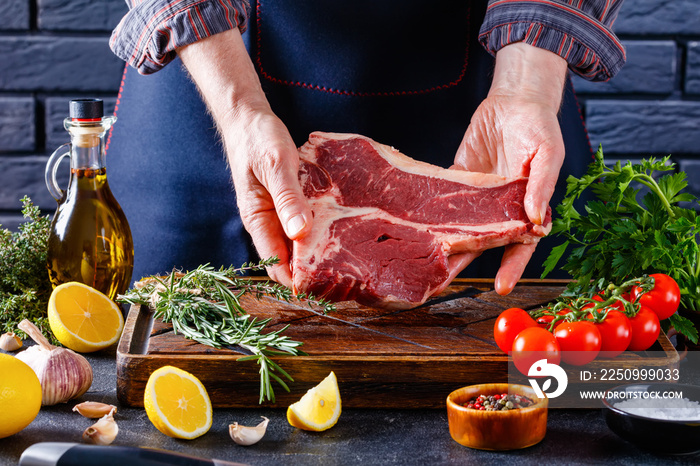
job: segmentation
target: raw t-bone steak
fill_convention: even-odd
[[[365,305],[389,308],[405,308],[422,304],[449,278],[448,259],[451,254],[480,251],[513,243],[533,243],[549,232],[551,226],[549,214],[544,227],[530,223],[523,206],[527,178],[507,179],[501,176],[441,168],[411,159],[393,148],[359,135],[315,132],[299,151],[301,160],[299,178],[313,212],[313,228],[309,235],[294,243],[292,266],[294,290],[298,292],[309,292],[333,301],[353,300]]]

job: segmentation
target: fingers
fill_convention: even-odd
[[[267,259],[277,256],[278,260],[277,264],[267,268],[267,272],[271,279],[288,287],[292,284],[290,244],[274,209],[246,211],[241,209],[241,218],[247,231],[250,235],[260,258]]]
[[[274,182],[267,186],[272,197],[275,208],[280,221],[284,228],[284,232],[289,239],[294,240],[299,239],[306,235],[310,230],[312,221],[312,215],[311,210],[300,186],[297,173],[298,171],[283,170],[275,174],[272,178]]]
[[[448,267],[449,273],[448,278],[444,281],[442,285],[435,290],[432,295],[434,296],[440,293],[455,279],[457,275],[469,265],[472,261],[478,257],[481,253],[469,253],[455,254],[448,257]]]
[[[525,212],[533,223],[540,225],[544,223],[546,217],[548,206],[555,189],[560,170],[562,166],[564,158],[564,148],[563,141],[558,140],[547,146],[542,147],[531,161],[529,177],[524,203]]]
[[[298,176],[299,166],[298,151],[289,139],[290,144],[280,150],[279,154],[272,155],[270,160],[257,166],[258,177],[271,196],[277,215],[287,237],[292,240],[302,238],[310,231],[312,220],[312,213],[301,187]]]
[[[239,127],[230,139],[238,143],[229,145],[229,158],[240,215],[244,226],[249,233],[261,258],[266,259],[277,256],[279,260],[278,264],[268,268],[268,273],[272,279],[288,287],[292,286],[292,275],[290,265],[291,240],[300,239],[310,231],[312,223],[312,212],[304,195],[298,178],[299,164],[298,151],[285,126],[273,114],[263,114],[250,119],[256,124],[251,127],[242,124],[243,131]]]
[[[517,283],[536,248],[537,244],[519,244],[506,245],[500,267],[495,280],[495,289],[498,294],[503,295],[509,294],[513,289]],[[449,275],[445,282],[432,294],[434,296],[440,293],[455,279],[457,275],[482,253],[464,253],[452,255],[448,259]]]
[[[449,256],[448,261],[449,274],[447,282],[453,281],[459,273],[463,270],[474,260],[481,255],[481,251],[477,253],[468,253],[456,254]]]
[[[302,192],[297,173],[298,159],[295,148],[294,159],[275,164],[272,168],[264,169],[256,178],[262,182],[247,187],[249,202],[240,209],[243,222],[251,236],[261,258],[277,257],[280,261],[268,269],[268,273],[273,280],[288,287],[292,287],[291,256],[291,241],[302,237],[310,231],[312,219],[311,210]]]
[[[290,288],[292,287],[291,254],[291,240],[297,240],[305,236],[310,231],[312,222],[312,212],[304,195],[298,178],[299,162],[297,148],[293,146],[293,153],[288,151],[292,149],[287,147],[287,153],[266,168],[259,176],[271,199],[274,209],[256,212],[257,220],[260,225],[255,233],[249,229],[257,249],[261,257],[271,257],[275,255],[279,258],[279,263],[268,269],[268,273],[272,279]]]
[[[505,295],[511,292],[522,275],[525,268],[536,248],[537,243],[531,244],[521,244],[519,243],[506,246],[504,252],[500,268],[496,276],[495,283],[495,289],[498,294]]]
[[[278,260],[277,264],[267,268],[267,272],[271,279],[288,287],[292,286],[292,278],[290,262],[291,257],[290,250],[291,241],[287,237],[278,217],[269,194],[261,185],[240,182],[236,183],[237,196],[240,216],[244,226],[250,235],[260,258],[267,259],[277,256]]]

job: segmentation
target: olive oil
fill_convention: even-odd
[[[48,268],[50,281],[54,287],[69,281],[77,281],[93,287],[112,299],[129,288],[133,266],[133,245],[131,233],[126,216],[109,188],[105,164],[104,137],[107,131],[115,121],[115,117],[102,117],[101,100],[98,110],[91,107],[97,101],[71,101],[71,117],[66,119],[65,126],[71,135],[70,153],[60,153],[61,147],[52,155],[47,165],[47,186],[59,204],[52,221],[48,243]],[[68,188],[63,192],[56,183],[56,170],[61,159],[68,154],[71,161],[71,173]],[[94,113],[85,115],[86,108]],[[74,106],[74,102],[83,103],[79,105]]]

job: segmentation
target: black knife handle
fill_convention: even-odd
[[[232,466],[241,464],[218,460],[211,460],[165,450],[136,447],[116,446],[103,446],[48,442],[33,445],[24,451],[20,459],[19,466],[83,466],[87,465],[104,466]]]

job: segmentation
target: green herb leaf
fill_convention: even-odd
[[[619,283],[630,277],[658,272],[668,274],[677,281],[681,289],[681,306],[691,311],[700,311],[700,249],[697,242],[700,231],[700,220],[696,210],[698,206],[696,197],[684,191],[687,187],[687,175],[682,172],[672,173],[676,166],[670,162],[670,157],[644,159],[638,164],[616,162],[612,167],[606,166],[601,145],[585,175],[580,178],[569,176],[567,180],[567,194],[555,211],[561,216],[553,221],[552,234],[562,236],[572,247],[563,267],[576,281],[567,290],[568,294],[589,292],[597,283]],[[552,250],[546,261],[542,278],[549,274],[563,258],[562,248],[558,247]],[[677,330],[688,337],[697,339],[697,334],[691,322],[674,316],[674,325],[678,324]],[[573,202],[589,189],[596,197],[585,205],[581,214],[573,206]]]
[[[566,249],[569,245],[569,241],[565,241],[565,242],[553,248],[552,251],[544,263],[545,268],[542,274],[542,278],[543,277],[550,273],[556,266]]]
[[[25,222],[19,225],[19,232],[11,232],[6,229],[0,229],[0,329],[3,333],[11,331],[16,333],[22,338],[28,337],[17,328],[17,324],[26,318],[39,327],[43,334],[49,336],[54,344],[58,344],[50,330],[47,317],[48,302],[52,289],[46,267],[50,220],[49,216],[42,216],[39,208],[34,205],[29,197],[25,196],[21,200],[23,205],[22,212]]]
[[[669,321],[678,332],[686,336],[692,343],[697,344],[698,342],[698,331],[690,320],[676,313],[669,317]]]

